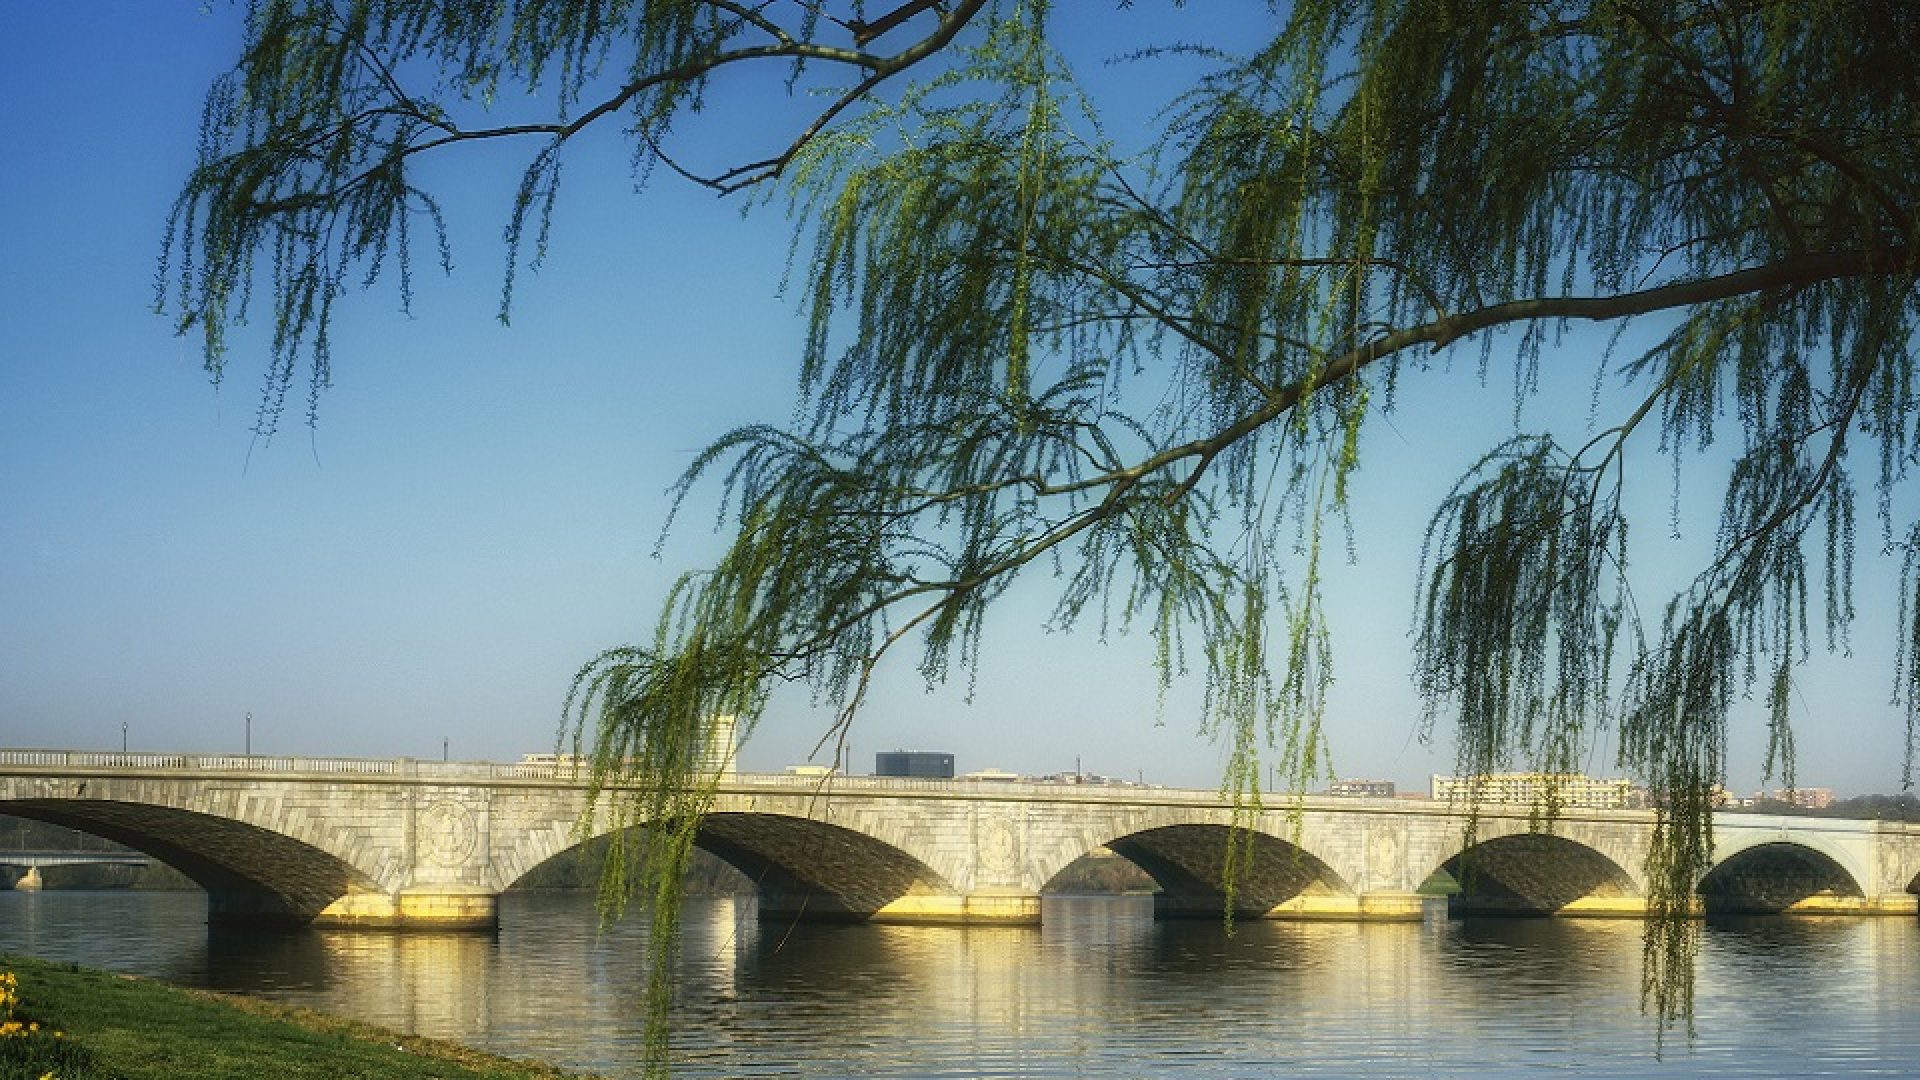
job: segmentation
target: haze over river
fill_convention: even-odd
[[[1380,924],[1241,922],[1231,937],[1217,921],[1154,922],[1149,898],[1048,898],[1040,928],[959,928],[760,924],[749,901],[699,897],[689,900],[676,1022],[677,1075],[851,1077],[1472,1077],[1913,1076],[1920,1068],[1920,922],[1903,918],[1766,917],[1712,923],[1699,967],[1696,1037],[1672,1033],[1657,1056],[1653,1025],[1638,1012],[1641,927],[1632,921],[1533,919]],[[200,893],[0,892],[0,949],[294,1003],[505,1053],[616,1076],[638,1072],[645,932],[636,918],[600,932],[589,894],[516,892],[502,897],[499,934],[245,933],[207,930]]]

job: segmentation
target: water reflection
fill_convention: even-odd
[[[683,1076],[1210,1076],[1519,1077],[1560,1070],[1595,1076],[1905,1075],[1920,1053],[1920,928],[1912,920],[1784,917],[1718,920],[1706,928],[1699,969],[1699,1039],[1668,1041],[1663,1058],[1639,1009],[1640,925],[1610,920],[1472,920],[1378,925],[1241,922],[1229,936],[1217,922],[1153,922],[1151,898],[1049,898],[1041,927],[991,928],[760,924],[750,901],[698,900],[689,905],[677,982],[675,1046]],[[0,894],[0,948],[280,999],[612,1076],[632,1073],[639,1056],[647,942],[642,919],[600,929],[587,897],[523,892],[504,897],[499,935],[208,932],[197,896],[123,893]]]

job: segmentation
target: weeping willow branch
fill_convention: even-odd
[[[575,680],[568,730],[596,753],[595,792],[658,837],[616,859],[610,906],[625,898],[628,854],[654,901],[657,949],[671,950],[680,866],[706,806],[694,748],[724,715],[751,731],[774,685],[803,685],[845,734],[882,662],[913,641],[928,684],[976,669],[989,613],[1016,579],[1050,572],[1059,590],[1050,626],[1144,631],[1163,695],[1177,673],[1205,680],[1199,727],[1233,743],[1225,786],[1240,807],[1260,802],[1260,753],[1277,749],[1297,786],[1319,766],[1331,654],[1319,575],[1331,528],[1341,529],[1367,421],[1411,407],[1465,346],[1511,359],[1516,425],[1440,500],[1423,545],[1413,631],[1424,731],[1451,716],[1467,772],[1523,757],[1569,770],[1605,724],[1619,723],[1623,763],[1663,799],[1652,859],[1646,1005],[1665,1024],[1690,1017],[1693,929],[1681,919],[1708,854],[1729,708],[1761,688],[1769,711],[1770,762],[1792,775],[1786,704],[1821,593],[1829,648],[1844,642],[1852,612],[1854,502],[1849,450],[1875,447],[1882,532],[1908,545],[1895,693],[1920,731],[1920,530],[1904,519],[1909,467],[1920,458],[1920,370],[1914,352],[1920,211],[1920,25],[1878,0],[1492,3],[1296,1],[1229,48],[1145,45],[1133,59],[1190,63],[1145,133],[1102,117],[1044,0],[767,5],[734,0],[261,2],[240,64],[208,94],[200,159],[171,216],[156,299],[202,341],[215,377],[256,287],[274,306],[259,428],[269,436],[303,361],[312,379],[309,414],[332,373],[333,301],[391,268],[411,303],[410,229],[431,231],[447,268],[446,226],[417,166],[474,144],[520,140],[534,148],[507,215],[501,318],[511,309],[515,271],[546,259],[566,144],[620,117],[640,181],[655,164],[720,193],[755,185],[793,206],[798,388],[794,430],[740,427],[696,458],[672,498],[716,479],[731,544],[711,569],[680,578],[643,645],[602,654]],[[1628,588],[1627,447],[1658,418],[1657,450],[1679,464],[1737,426],[1713,556],[1652,626]],[[773,64],[819,101],[761,151],[713,167],[689,156],[683,125],[709,106],[708,88]],[[1659,316],[1662,340],[1619,365],[1594,357],[1590,431],[1520,433],[1519,403],[1568,375],[1572,353],[1546,353],[1571,326]],[[654,955],[652,1064],[663,1064],[667,950]]]

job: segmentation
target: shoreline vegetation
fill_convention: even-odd
[[[212,1080],[388,1078],[395,1080],[582,1080],[590,1074],[568,1072],[546,1063],[501,1057],[455,1043],[411,1035],[309,1009],[10,955],[0,955],[0,973],[11,973],[15,999],[9,1006],[21,1025],[19,1034],[0,1037],[0,1078],[57,1076],[58,1080],[166,1080],[186,1076]]]

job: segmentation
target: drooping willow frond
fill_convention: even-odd
[[[1313,0],[1250,8],[1257,32],[1214,43],[1196,10],[1193,41],[1123,43],[1131,11],[1117,4],[1102,55],[1193,62],[1146,132],[1116,129],[1075,73],[1086,51],[1042,0],[777,5],[713,1],[257,0],[242,61],[209,95],[199,163],[175,204],[160,299],[220,374],[249,305],[272,304],[260,429],[270,434],[304,368],[315,396],[341,369],[326,330],[348,288],[390,274],[410,297],[413,237],[447,231],[414,163],[484,143],[525,143],[527,165],[506,225],[507,277],[562,250],[548,223],[570,141],[585,130],[624,125],[640,180],[663,170],[725,192],[754,186],[793,208],[802,314],[792,356],[799,400],[793,430],[751,425],[720,437],[682,484],[716,481],[732,543],[713,568],[683,577],[643,647],[609,652],[582,670],[568,714],[597,755],[596,783],[638,785],[622,814],[672,825],[645,860],[667,949],[677,897],[670,883],[704,806],[694,747],[720,714],[753,728],[775,683],[799,682],[851,724],[877,665],[905,646],[931,684],[974,669],[996,600],[1018,579],[1054,575],[1056,625],[1142,630],[1152,637],[1162,686],[1189,672],[1207,687],[1198,726],[1232,742],[1225,787],[1242,807],[1260,805],[1262,761],[1280,757],[1297,789],[1323,769],[1332,650],[1321,570],[1340,539],[1369,429],[1384,410],[1431,410],[1436,381],[1484,377],[1504,358],[1519,399],[1577,388],[1595,399],[1590,431],[1486,432],[1491,451],[1431,512],[1416,603],[1414,672],[1430,726],[1451,719],[1469,774],[1519,759],[1570,772],[1615,723],[1624,764],[1659,795],[1648,969],[1651,1007],[1666,1021],[1687,1016],[1691,890],[1705,868],[1731,710],[1755,692],[1767,702],[1773,765],[1792,776],[1792,679],[1814,640],[1844,649],[1852,622],[1857,477],[1869,477],[1883,536],[1909,553],[1896,682],[1911,734],[1920,711],[1911,466],[1920,450],[1913,339],[1920,312],[1920,22],[1890,0]],[[1627,563],[1629,462],[1651,453],[1728,466],[1713,551],[1655,619],[1639,614]],[[714,80],[769,65],[818,105],[749,160],[703,164],[693,125]],[[1640,318],[1661,328],[1656,345],[1600,370],[1551,346],[1570,325]],[[1466,342],[1480,349],[1478,365],[1438,355]]]

